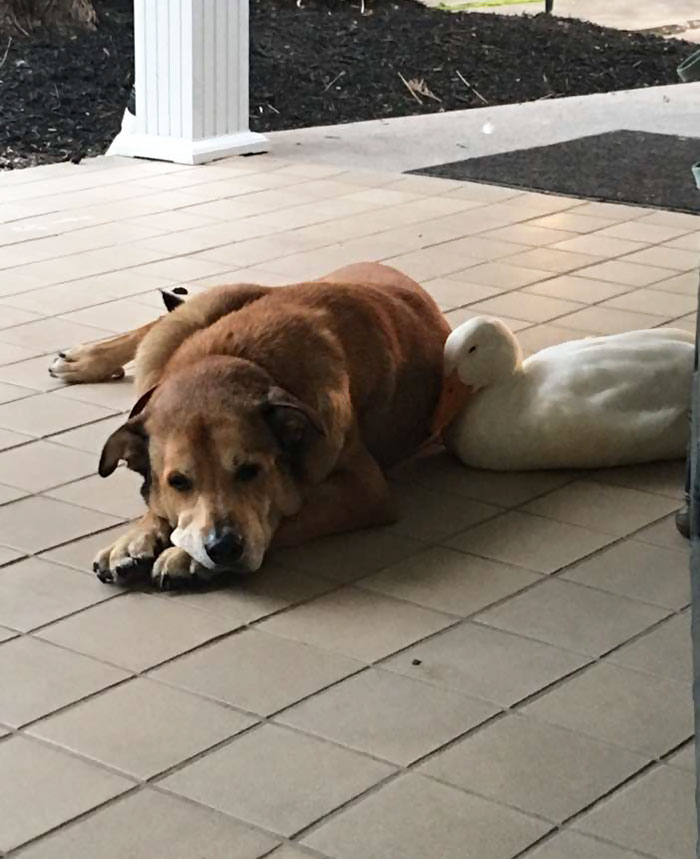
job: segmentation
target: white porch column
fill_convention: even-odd
[[[265,136],[249,131],[248,119],[249,53],[249,21],[248,0],[134,0],[136,116],[126,111],[121,130],[107,154],[149,158],[189,164],[197,164],[234,154],[259,153],[267,148]]]

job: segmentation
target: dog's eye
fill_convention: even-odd
[[[468,352],[470,353],[474,353],[477,349],[478,348],[477,345],[473,345],[473,346],[469,348]]]
[[[235,478],[237,482],[248,482],[253,480],[260,473],[260,466],[253,463],[248,463],[239,467],[235,473]]]
[[[168,477],[168,484],[174,489],[179,492],[188,492],[192,487],[192,481],[184,475],[178,472],[173,472]]]

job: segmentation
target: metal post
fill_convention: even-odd
[[[247,154],[267,149],[266,137],[250,131],[248,111],[249,61],[249,27],[248,0],[134,0],[135,82],[135,115],[126,110],[121,131],[113,142],[108,154],[151,158],[189,164],[197,164],[234,154]]]
[[[692,408],[691,438],[689,454],[690,486],[691,586],[692,603],[691,608],[691,630],[693,654],[693,693],[696,736],[700,734],[700,376],[698,372],[698,351],[700,347],[700,317],[696,329],[695,362],[692,390]],[[696,774],[696,819],[700,821],[700,780]],[[700,743],[696,743],[696,773],[700,775]],[[696,843],[696,856],[700,859],[700,838]],[[700,290],[697,299],[700,306]]]

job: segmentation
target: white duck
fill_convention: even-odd
[[[445,347],[445,385],[434,423],[437,430],[447,426],[442,435],[448,448],[467,465],[501,471],[564,468],[595,468],[685,457],[689,431],[688,413],[694,358],[694,338],[686,331],[670,329],[644,330],[609,336],[580,339],[544,349],[524,361],[514,334],[500,320],[481,317],[466,322],[449,335]]]

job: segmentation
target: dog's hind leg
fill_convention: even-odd
[[[180,344],[196,331],[207,327],[220,318],[241,308],[269,292],[271,288],[244,284],[213,288],[181,301],[178,295],[169,294],[164,301],[169,313],[131,332],[89,344],[84,344],[59,352],[49,369],[50,375],[62,381],[73,383],[100,382],[121,378],[124,374],[124,365],[138,357],[136,375],[138,392],[142,393],[156,383],[165,364]],[[154,336],[149,338],[142,351],[138,351],[141,344],[154,329]]]
[[[78,383],[99,382],[120,378],[124,375],[124,366],[134,359],[139,346],[148,333],[159,320],[154,321],[124,334],[89,344],[82,344],[60,352],[49,368],[49,375],[64,382]]]

